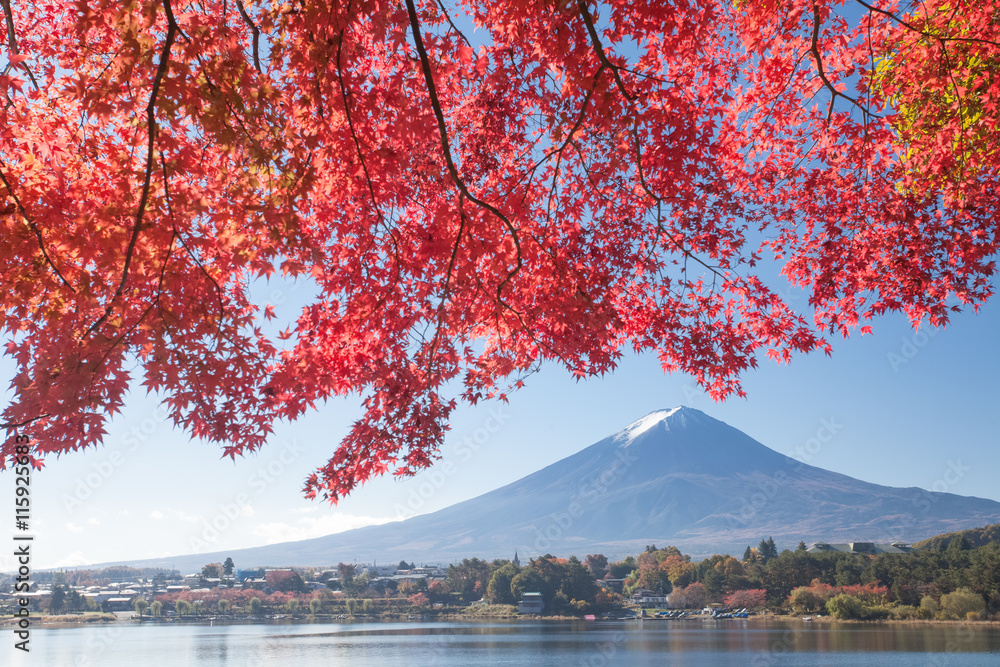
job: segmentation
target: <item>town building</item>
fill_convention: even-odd
[[[857,542],[841,543],[833,543],[817,542],[809,546],[806,551],[810,553],[836,552],[874,555],[884,553],[904,554],[912,552],[913,548],[904,542],[898,541],[891,543]]]
[[[523,592],[521,600],[518,605],[518,611],[522,614],[541,614],[544,609],[544,601],[540,592]]]

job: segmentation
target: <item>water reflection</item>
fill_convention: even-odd
[[[101,628],[33,629],[30,656],[7,646],[11,658],[0,662],[14,666],[43,665],[75,667],[89,665],[158,667],[170,665],[281,667],[313,664],[387,667],[419,665],[438,667],[541,664],[556,666],[669,665],[715,666],[872,665],[903,667],[915,664],[987,666],[1000,665],[1000,626],[981,624],[856,624],[785,622],[687,620],[683,621],[632,622],[375,623],[280,625],[125,625]]]

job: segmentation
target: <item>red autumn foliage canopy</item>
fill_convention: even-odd
[[[31,424],[39,457],[98,443],[107,419],[120,409],[133,375],[163,397],[174,421],[233,456],[263,445],[276,418],[294,418],[326,398],[358,392],[366,410],[329,462],[306,482],[306,494],[336,500],[374,474],[411,474],[432,463],[456,402],[503,396],[546,360],[584,377],[611,371],[624,349],[657,352],[665,370],[690,373],[715,397],[741,393],[739,376],[764,353],[778,360],[828,345],[822,336],[867,330],[866,321],[889,310],[941,325],[956,302],[976,306],[990,296],[997,240],[999,0],[933,0],[909,5],[821,0],[468,0],[454,6],[437,1],[95,0],[80,2],[0,0],[6,25],[0,76],[0,323],[17,369],[3,419],[8,429]],[[250,298],[250,282],[274,274],[314,282],[317,295],[285,333],[272,336],[264,325],[274,309]],[[775,262],[789,282],[809,293],[808,309],[796,311],[755,273]]]

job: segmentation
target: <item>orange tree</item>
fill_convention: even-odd
[[[611,371],[625,349],[656,352],[665,370],[688,372],[716,398],[742,393],[739,377],[765,355],[784,362],[797,352],[829,348],[824,336],[868,330],[868,320],[888,311],[904,311],[914,324],[947,322],[950,298],[975,307],[990,296],[997,239],[996,0],[858,4],[824,0],[600,0],[289,0],[95,0],[75,3],[1,0],[5,30],[0,50],[0,323],[15,370],[2,424],[10,431],[28,425],[38,435],[35,458],[97,444],[133,380],[162,396],[173,422],[235,456],[262,446],[278,418],[293,419],[327,398],[357,393],[365,411],[325,465],[306,480],[305,494],[336,500],[373,475],[414,473],[433,462],[456,403],[504,397],[545,361],[586,377]],[[270,331],[273,306],[251,299],[250,283],[275,274],[312,283],[316,294],[284,332]],[[774,263],[810,299],[797,311],[758,275],[760,262]],[[9,463],[13,437],[1,452]]]

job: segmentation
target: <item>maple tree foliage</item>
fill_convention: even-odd
[[[998,0],[929,0],[923,3],[744,0],[469,0],[453,6],[436,1],[94,0],[81,2],[1,0],[6,31],[0,47],[0,293],[6,352],[17,365],[3,426],[31,428],[37,458],[98,443],[133,381],[162,396],[174,422],[233,456],[264,445],[275,419],[293,419],[330,396],[362,395],[365,411],[327,463],[306,481],[305,494],[336,500],[375,474],[410,474],[432,464],[456,402],[501,398],[546,361],[582,377],[610,372],[625,349],[656,352],[665,370],[689,373],[716,398],[742,393],[738,377],[763,354],[783,362],[798,352],[829,348],[825,336],[869,331],[867,321],[887,311],[904,311],[913,323],[944,324],[956,302],[974,307],[990,297],[997,243]],[[276,336],[265,323],[275,311],[250,297],[251,282],[274,274],[315,283],[316,295],[287,330]],[[756,273],[775,262],[791,285],[808,291],[808,308],[796,310]]]

